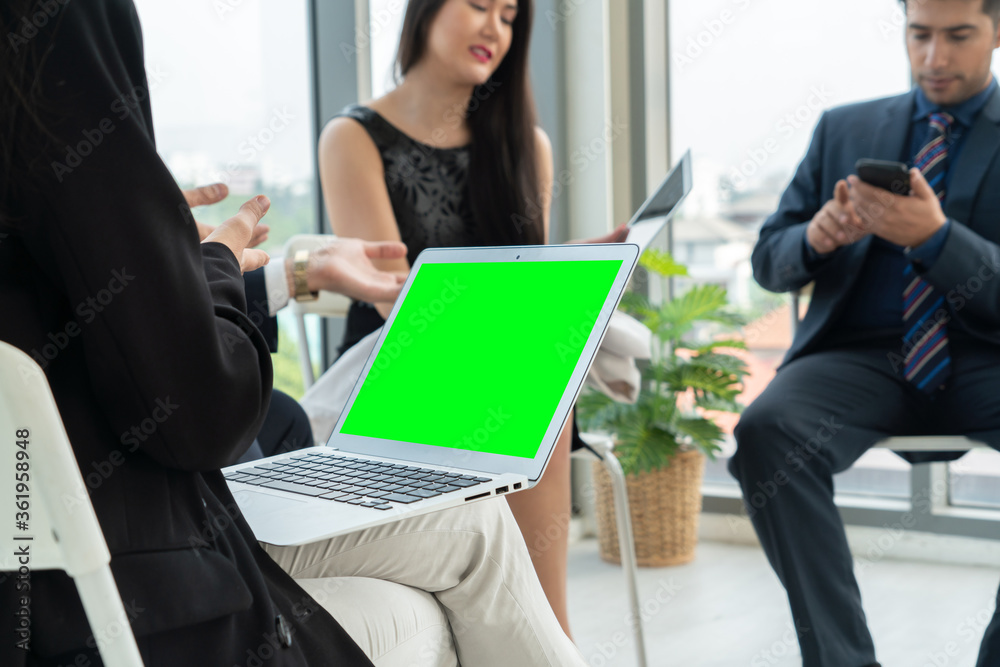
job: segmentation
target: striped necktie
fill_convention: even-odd
[[[947,327],[949,317],[943,295],[914,272],[912,265],[908,263],[904,271],[903,313],[905,362],[904,373],[906,380],[915,385],[919,390],[932,395],[945,384],[951,372]],[[945,180],[948,164],[947,133],[955,119],[947,113],[937,112],[929,115],[929,138],[914,160],[914,166],[920,170],[941,201],[945,199]]]

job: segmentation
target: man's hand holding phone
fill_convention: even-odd
[[[947,221],[938,197],[919,170],[914,168],[909,171],[911,191],[909,195],[896,194],[868,183],[853,175],[848,178],[850,186],[850,200],[865,230],[883,239],[904,247],[915,247],[921,245],[937,232]]]
[[[814,217],[807,227],[807,241],[818,254],[827,254],[840,247],[854,243],[866,235],[861,218],[857,214],[849,192],[848,182],[842,179],[836,183],[833,199],[829,200]]]

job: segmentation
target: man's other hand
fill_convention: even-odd
[[[834,197],[825,204],[809,223],[807,230],[807,241],[818,254],[827,254],[840,247],[854,243],[866,235],[861,219],[857,215],[855,206],[852,202],[847,180],[840,180],[835,184]]]

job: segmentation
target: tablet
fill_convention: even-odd
[[[638,245],[641,253],[646,249],[680,207],[693,186],[691,153],[689,149],[668,174],[654,193],[642,204],[628,224],[628,232],[627,242]]]

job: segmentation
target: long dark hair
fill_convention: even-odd
[[[47,40],[35,38],[41,30],[32,31],[29,23],[36,0],[4,0],[0,7],[0,36],[4,40],[0,47],[0,172],[0,231],[15,229],[22,220],[17,201],[31,186],[32,176],[45,159],[45,147],[51,136],[39,116],[44,104],[41,91],[41,71],[47,53],[38,44]]]
[[[543,213],[536,158],[536,111],[529,78],[529,48],[533,18],[533,0],[519,0],[517,14],[512,27],[512,43],[509,51],[489,82],[475,88],[466,119],[471,132],[470,163],[468,187],[469,200],[480,240],[491,245],[539,244],[543,242]],[[423,57],[431,24],[446,0],[410,0],[403,23],[396,64],[398,75],[403,77]]]

